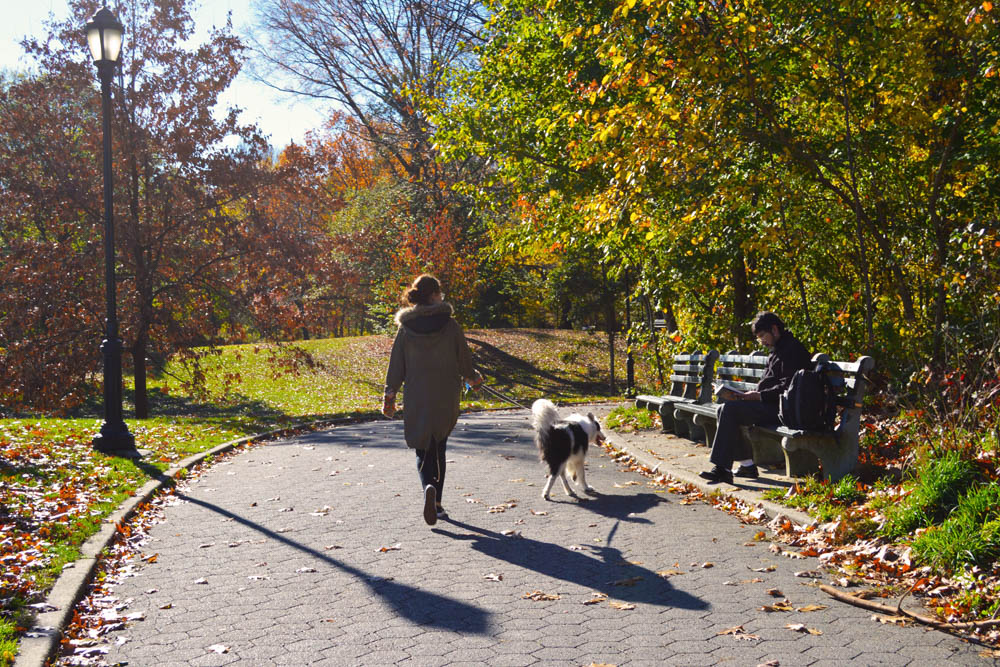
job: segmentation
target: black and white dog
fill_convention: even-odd
[[[599,423],[590,412],[585,416],[578,414],[572,414],[564,419],[560,419],[555,404],[545,399],[539,399],[532,404],[532,424],[535,430],[535,439],[540,455],[540,459],[549,466],[549,474],[541,497],[548,501],[551,489],[557,476],[561,479],[565,492],[571,496],[576,496],[569,484],[566,476],[567,468],[574,481],[578,481],[587,493],[595,493],[594,489],[586,483],[584,462],[589,445],[603,441],[604,436]]]

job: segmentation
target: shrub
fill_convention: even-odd
[[[957,452],[951,451],[936,459],[927,459],[916,468],[914,486],[910,494],[903,502],[890,508],[887,512],[884,534],[890,537],[898,537],[909,533],[918,528],[931,526],[940,522],[955,508],[961,495],[976,479],[976,469],[972,462],[964,458]]]

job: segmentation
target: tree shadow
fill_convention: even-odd
[[[619,525],[615,524],[610,532],[605,546],[586,545],[576,550],[529,538],[506,536],[494,531],[446,517],[439,520],[469,532],[459,533],[439,528],[431,529],[436,533],[458,540],[473,541],[472,548],[492,558],[554,578],[605,594],[610,598],[636,603],[695,610],[708,609],[708,604],[697,597],[674,588],[667,579],[644,567],[628,562],[620,550],[609,546]]]
[[[501,384],[510,386],[516,385],[533,389],[541,393],[556,396],[566,396],[565,390],[577,394],[593,394],[602,395],[607,393],[607,383],[601,380],[601,371],[581,367],[581,372],[575,375],[567,373],[556,373],[542,369],[536,364],[511,354],[475,337],[467,336],[468,343],[476,345],[476,361],[481,370]],[[563,392],[558,391],[559,386],[563,388]]]
[[[177,498],[187,501],[228,518],[261,534],[268,539],[289,546],[347,574],[355,577],[366,585],[373,595],[377,595],[399,615],[416,624],[464,633],[485,634],[489,631],[491,613],[468,603],[426,591],[386,578],[374,576],[307,546],[211,503],[178,492]]]

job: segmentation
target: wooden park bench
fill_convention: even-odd
[[[741,391],[753,391],[765,372],[767,352],[759,351],[746,355],[731,351],[719,357],[719,366],[716,373],[718,379],[724,386]],[[698,404],[678,404],[674,406],[673,420],[677,427],[678,434],[686,435],[694,440],[703,439],[710,448],[716,432],[717,415],[722,403],[718,402],[705,401]]]
[[[857,463],[859,449],[861,408],[868,385],[868,375],[874,367],[874,359],[865,355],[856,361],[830,361],[826,354],[815,354],[812,363],[829,362],[831,370],[827,371],[843,381],[837,401],[840,408],[836,426],[830,431],[807,431],[778,426],[743,426],[743,436],[751,446],[755,463],[762,465],[785,463],[785,474],[790,477],[799,477],[815,473],[821,466],[824,478],[836,481],[853,471]],[[763,373],[767,356],[762,352],[756,352],[751,355],[736,355],[731,353],[720,357],[719,379],[728,386],[745,391],[752,390]],[[675,406],[675,420],[686,419],[703,428],[705,443],[710,447],[717,428],[717,417],[721,402],[700,405],[682,404]]]
[[[663,432],[673,432],[683,436],[689,434],[683,423],[679,432],[674,419],[674,406],[681,403],[691,403],[698,404],[712,401],[712,385],[715,363],[719,355],[717,351],[711,349],[707,354],[693,353],[674,355],[672,373],[670,377],[671,387],[668,395],[638,395],[635,400],[636,407],[658,412],[661,417]]]
[[[763,463],[765,458],[780,461],[775,449],[784,456],[786,476],[798,477],[816,473],[821,465],[824,478],[836,482],[853,471],[857,464],[859,452],[861,406],[869,384],[868,377],[875,364],[873,357],[863,356],[856,361],[830,361],[826,354],[818,354],[813,357],[813,362],[826,361],[833,367],[827,373],[843,379],[843,386],[836,400],[840,409],[834,430],[821,432],[792,429],[783,426],[771,427],[757,426],[744,428],[744,434],[753,448],[755,462],[759,452]]]

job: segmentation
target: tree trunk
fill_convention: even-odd
[[[617,393],[615,373],[615,333],[617,326],[615,312],[615,300],[611,284],[609,284],[606,267],[602,265],[602,272],[605,312],[606,327],[608,336],[609,356],[609,370],[610,378],[609,385],[610,393],[613,395]]]
[[[948,232],[941,223],[939,217],[935,215],[936,228],[936,253],[937,275],[934,286],[935,291],[932,358],[935,366],[940,368],[944,362],[944,330],[947,312],[947,292],[946,281],[943,275],[947,258]]]
[[[756,311],[749,278],[747,274],[744,253],[738,249],[733,260],[732,268],[733,300],[733,319],[731,330],[736,347],[740,348],[744,342],[749,340],[749,331],[748,323]]]
[[[147,385],[146,352],[146,334],[138,334],[132,349],[135,395],[134,399],[135,415],[136,419],[147,419],[149,415],[149,403]]]
[[[654,319],[652,306],[647,295],[642,295],[642,302],[647,318],[649,336],[653,347],[655,363],[659,381],[659,386],[664,386],[664,376],[661,356],[659,352],[658,339],[654,325]]]

